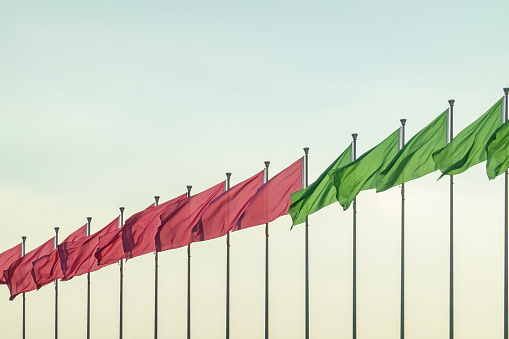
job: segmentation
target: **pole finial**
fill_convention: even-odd
[[[22,236],[22,241],[25,242],[27,238],[27,236]]]
[[[304,147],[303,149],[306,155],[309,153],[309,147]]]
[[[154,197],[156,204],[157,205],[159,201],[160,197],[161,196],[154,196]]]
[[[509,94],[509,87],[507,87],[503,89],[504,92],[506,96]]]
[[[192,186],[191,185],[187,185],[186,187],[189,194],[191,192]]]
[[[121,213],[123,213],[125,209],[125,207],[119,207]]]
[[[59,229],[59,227],[54,227],[55,232],[58,233]]]
[[[92,217],[87,217],[88,224],[89,223],[90,223],[92,219]]]
[[[449,101],[448,99],[448,102],[451,108],[452,106],[453,108],[455,101],[454,99],[450,99]]]
[[[358,136],[358,134],[357,133],[353,133],[352,136],[353,140],[356,141]]]
[[[231,172],[227,172],[226,175],[227,179],[231,179],[230,178],[232,174]]]
[[[401,125],[404,126],[405,126],[407,119],[400,119]]]
[[[264,163],[266,168],[268,168],[270,164],[270,161],[265,161]]]

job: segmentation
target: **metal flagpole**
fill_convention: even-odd
[[[190,244],[188,244],[187,249],[188,270],[187,271],[187,339],[191,339],[191,249]],[[191,195],[191,191],[192,187],[191,185],[187,185],[187,197],[189,198]]]
[[[449,302],[449,338],[452,339],[454,338],[454,277],[453,254],[453,202],[453,175],[450,175],[450,271]],[[451,99],[448,101],[450,106],[449,111],[449,134],[448,143],[452,142],[453,136],[453,107],[455,101]]]
[[[504,339],[508,339],[508,226],[509,216],[508,205],[509,201],[508,192],[508,183],[509,179],[508,175],[508,171],[506,169],[505,174],[505,182],[504,186],[505,190],[505,207],[504,230],[504,290]],[[509,88],[503,88],[505,96],[504,100],[505,106],[505,112],[503,112],[503,122],[506,122],[508,119],[508,102]]]
[[[154,308],[155,306],[154,315],[154,339],[157,339],[158,335],[158,253],[156,249],[155,254],[155,299]],[[159,203],[160,196],[154,196],[155,202],[154,206],[158,206],[158,201]]]
[[[122,339],[123,337],[123,259],[121,259],[120,262],[120,297],[119,328],[119,338]],[[124,207],[119,207],[121,215],[119,228],[123,226],[123,219]]]
[[[91,298],[90,299],[91,292],[91,281],[90,272],[88,272],[87,275],[87,339],[90,339],[90,308],[91,302],[90,304]],[[91,223],[92,217],[87,217],[87,221],[86,236],[90,236],[91,232]]]
[[[58,279],[55,279],[54,283],[55,285],[55,329],[54,327],[55,335],[55,339],[58,339]],[[54,249],[56,249],[58,245],[58,235],[59,227],[55,227],[54,230],[55,230],[54,245]]]
[[[270,224],[266,223],[265,228],[265,251],[265,292],[265,339],[269,339],[269,225]],[[270,161],[265,161],[264,185],[268,181],[269,171],[269,167]]]
[[[354,198],[353,203],[353,315],[352,319],[353,323],[352,332],[353,339],[357,338],[357,307],[356,284],[356,225],[356,212],[357,214],[356,205],[356,198]],[[353,153],[352,151],[353,156],[350,160],[355,161],[356,159],[356,146],[358,133],[353,133],[352,136],[353,140],[352,145]]]
[[[308,229],[309,225],[308,221],[308,217],[306,217],[305,226],[305,338],[309,339],[309,278],[309,258],[308,243],[309,245],[308,238]],[[309,147],[303,148],[305,154],[304,157],[304,183],[306,189],[308,186],[308,163]]]
[[[227,249],[227,264],[226,291],[226,339],[229,339],[230,321],[230,311],[229,307],[230,301],[230,232],[228,232],[227,235],[226,239]],[[230,183],[231,173],[227,171],[226,176],[227,177],[226,184],[226,190],[230,190]]]
[[[405,272],[404,268],[405,258],[405,185],[403,182],[401,185],[401,293],[400,300],[401,304],[400,317],[400,339],[404,339],[404,333],[405,335],[404,326],[404,307],[405,303],[404,292]],[[400,150],[402,149],[405,143],[405,129],[406,119],[400,119],[401,124],[400,145]]]
[[[23,304],[22,311],[22,338],[25,339],[26,335],[26,319],[25,315],[26,311],[26,301],[25,294],[24,292],[22,293],[23,299],[22,306]],[[28,236],[22,236],[22,257],[25,256],[26,241],[27,237]]]

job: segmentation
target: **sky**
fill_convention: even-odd
[[[184,193],[188,184],[196,194],[225,179],[225,172],[232,172],[232,186],[262,170],[269,159],[271,177],[304,155],[301,148],[310,146],[309,179],[312,183],[351,142],[351,133],[358,133],[358,155],[370,149],[399,127],[401,118],[407,118],[406,133],[408,139],[448,108],[448,99],[455,99],[455,134],[468,125],[503,96],[502,88],[509,86],[509,46],[507,42],[509,7],[508,1],[318,1],[98,1],[76,2],[0,1],[0,252],[11,248],[27,235],[27,252],[52,237],[58,225],[61,240],[92,217],[92,232],[99,230],[119,214],[118,207],[125,206],[126,218],[148,206],[158,194],[163,202]],[[459,338],[500,337],[503,331],[503,177],[489,182],[482,163],[455,177],[455,332]],[[437,172],[406,184],[406,338],[448,338],[449,184]],[[385,192],[364,191],[358,197],[358,338],[395,338],[399,335],[400,191],[397,187]],[[351,337],[352,271],[352,212],[334,204],[310,216],[310,331],[313,338]],[[291,217],[285,216],[270,224],[270,338],[304,338],[304,225],[290,229]],[[264,227],[255,227],[231,235],[231,338],[262,338],[264,334]],[[224,237],[192,245],[192,338],[224,338],[226,249]],[[154,257],[152,253],[125,263],[124,338],[147,338],[153,336],[154,280]],[[160,253],[159,336],[182,338],[186,332],[187,253],[185,248]],[[118,335],[119,266],[112,265],[92,274],[92,338],[112,338]],[[60,284],[60,338],[86,338],[86,278],[82,276]],[[27,338],[53,338],[54,289],[51,284],[27,295]],[[7,286],[0,286],[0,321],[3,338],[21,337],[21,297],[9,302]]]

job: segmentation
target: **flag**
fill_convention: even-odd
[[[291,200],[290,195],[298,190],[302,188],[302,159],[301,158],[269,180],[257,191],[252,200],[235,226],[234,231],[271,222],[281,216],[288,214],[288,210],[291,204]]]
[[[158,229],[161,224],[160,215],[165,212],[170,213],[178,207],[180,202],[187,198],[185,193],[175,198],[157,206],[151,206],[141,213],[129,218],[125,223],[123,227],[122,237],[124,250],[126,259],[130,259],[137,256],[156,251],[155,239]]]
[[[75,276],[83,275],[83,274],[95,271],[102,267],[97,264],[97,260],[95,257],[95,253],[99,245],[99,239],[100,237],[118,229],[119,217],[117,217],[107,225],[100,230],[89,236],[85,237],[73,242],[64,242],[58,246],[58,251],[61,263],[63,274],[62,280],[69,280]]]
[[[36,260],[32,264],[32,272],[31,272],[38,289],[56,280],[65,277],[62,270],[61,261],[59,256],[58,247],[51,252],[51,253]],[[86,225],[84,225],[67,237],[61,244],[71,243],[86,237]]]
[[[123,227],[112,231],[99,237],[99,243],[96,251],[94,255],[96,258],[99,266],[104,266],[112,264],[117,262],[120,260],[125,258],[124,250],[122,241],[122,237]],[[142,211],[137,213],[142,213]]]
[[[156,250],[159,252],[171,249],[182,247],[188,245],[192,242],[192,230],[199,220],[210,203],[224,191],[224,181],[198,194],[189,197],[179,202],[176,208],[165,211],[160,215],[161,224],[158,229],[155,239]]]
[[[399,132],[399,128],[379,144],[364,154],[356,160],[345,166],[338,169],[329,171],[330,180],[336,188],[336,198],[346,211],[359,192],[365,190],[375,188],[379,178],[379,174],[390,162],[398,152]]]
[[[216,198],[205,211],[199,222],[193,227],[193,241],[202,241],[216,238],[224,235],[233,230],[238,220],[246,209],[256,192],[263,184],[263,170],[250,178],[236,185]]]
[[[12,248],[8,250],[7,250],[0,254],[0,284],[6,284],[6,282],[3,275],[3,271],[8,269],[11,264],[16,260],[20,258],[22,253],[21,249],[22,245],[18,244]]]
[[[490,180],[492,180],[499,175],[505,172],[509,167],[509,123],[505,121],[492,135],[488,141],[486,147],[487,157],[487,161],[486,168],[487,174]]]
[[[446,146],[447,128],[447,109],[427,126],[406,143],[389,164],[380,174],[381,178],[376,182],[376,191],[381,192],[398,185],[426,175],[438,169],[432,157],[433,152]]]
[[[433,153],[433,159],[442,173],[441,178],[445,175],[453,175],[461,173],[473,166],[487,159],[486,145],[490,137],[501,124],[501,110],[502,98],[487,111],[487,112],[463,130],[445,147]]]
[[[311,214],[337,201],[336,196],[336,189],[330,181],[328,172],[340,168],[346,165],[350,162],[351,152],[351,146],[348,146],[342,154],[318,177],[318,179],[306,188],[291,194],[291,205],[289,209],[289,214],[291,215],[293,222],[292,226],[305,222],[306,218]]]
[[[29,252],[24,256],[13,262],[7,270],[4,270],[3,274],[11,295],[10,300],[13,300],[18,294],[34,290],[38,287],[36,284],[31,273],[32,267],[32,263],[40,257],[50,254],[53,248],[54,239],[52,238],[47,241],[35,249]]]

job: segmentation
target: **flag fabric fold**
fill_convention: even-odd
[[[438,169],[434,161],[432,156],[434,152],[446,146],[447,128],[447,109],[427,126],[419,132],[407,142],[387,166],[380,174],[380,178],[376,184],[376,191],[381,192],[398,185],[424,176]]]
[[[236,185],[211,202],[209,206],[205,211],[197,224],[193,228],[193,241],[204,241],[220,237],[233,230],[237,222],[251,201],[256,192],[263,185],[263,170],[250,178]]]
[[[398,152],[399,134],[399,128],[378,145],[373,148],[354,161],[347,165],[329,172],[330,180],[336,188],[336,197],[339,203],[343,206],[344,210],[347,210],[359,192],[364,190],[376,188],[376,183],[380,178],[379,174],[390,162]]]
[[[58,247],[51,252],[51,253],[36,260],[32,264],[32,272],[31,272],[38,289],[56,280],[64,277],[59,254]],[[75,231],[64,240],[62,244],[72,243],[86,237],[86,224]]]
[[[0,254],[0,284],[7,284],[3,275],[3,271],[8,269],[11,264],[15,261],[20,258],[22,253],[21,244],[19,244],[6,251]]]
[[[29,252],[24,256],[18,259],[11,264],[7,270],[4,270],[3,274],[11,295],[10,300],[13,300],[18,294],[35,290],[37,286],[31,273],[32,269],[32,263],[36,260],[52,252],[54,239],[50,237],[50,239],[35,249]]]
[[[212,201],[224,192],[224,182],[222,182],[202,192],[180,201],[174,208],[164,211],[160,216],[160,224],[155,239],[156,250],[159,252],[171,249],[182,247],[190,244],[193,240],[192,233],[192,229],[198,222],[206,209]]]
[[[318,178],[317,180],[307,187],[291,194],[291,204],[289,211],[293,221],[292,226],[305,222],[306,218],[311,214],[337,201],[336,194],[336,189],[330,180],[328,173],[333,170],[340,168],[350,163],[351,151],[351,144],[345,150]]]
[[[291,204],[291,194],[302,188],[302,158],[291,165],[266,182],[263,186],[259,188],[244,212],[237,222],[234,231],[268,223],[273,221],[281,216],[288,214],[288,210]]]
[[[475,121],[463,130],[445,147],[433,153],[433,158],[437,166],[442,173],[441,178],[446,175],[455,175],[464,172],[469,168],[487,159],[486,145],[489,139],[501,124],[501,113],[502,99],[500,99],[485,113]]]
[[[95,253],[99,245],[99,238],[104,235],[108,234],[117,230],[118,229],[119,217],[117,217],[107,225],[100,230],[89,236],[85,237],[73,242],[64,242],[58,246],[58,251],[61,263],[63,274],[63,281],[69,280],[75,276],[79,276],[88,273],[93,272],[101,268],[98,264],[95,255]]]
[[[486,169],[488,177],[491,180],[495,179],[498,175],[503,174],[509,167],[509,123],[505,121],[492,135],[488,141],[486,147],[487,156],[487,160]]]

